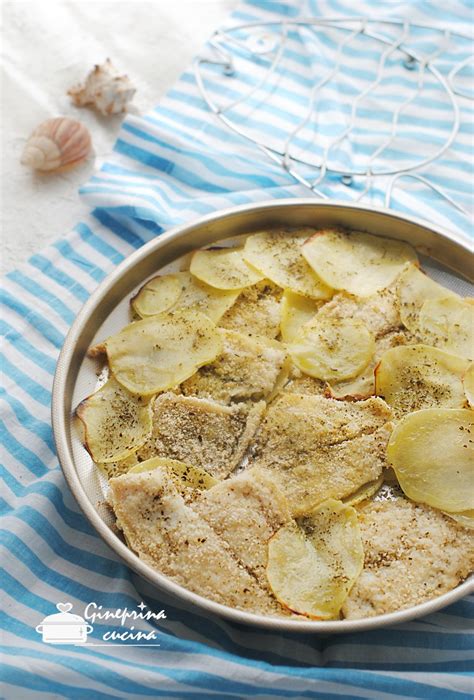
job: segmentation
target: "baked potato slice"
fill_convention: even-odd
[[[473,300],[450,296],[426,300],[420,309],[418,321],[418,335],[427,343],[470,360],[474,360],[474,305]]]
[[[151,434],[152,428],[152,401],[141,396],[133,395],[112,376],[106,383],[93,394],[82,401],[76,409],[76,415],[80,422],[83,430],[83,441],[86,448],[95,462],[101,464],[120,462],[126,459],[142,446]]]
[[[436,282],[425,274],[416,263],[409,265],[402,272],[397,281],[397,294],[399,302],[399,309],[401,320],[404,326],[414,334],[418,334],[419,326],[418,321],[419,317],[419,313],[424,303],[429,299],[443,298],[448,296],[457,297],[457,295]]]
[[[243,258],[242,249],[234,248],[225,248],[210,250],[199,250],[194,253],[190,265],[190,271],[196,278],[210,286],[222,290],[240,290],[264,280],[264,276],[246,262]]]
[[[394,347],[383,354],[375,370],[375,382],[376,394],[384,399],[393,410],[395,417],[400,417],[406,413],[430,407],[464,408],[466,401],[462,379],[468,367],[467,360],[434,347],[420,344]]]
[[[281,315],[280,328],[282,340],[288,343],[294,341],[297,337],[302,326],[314,318],[322,303],[308,297],[296,293],[287,288],[283,294],[281,305]]]
[[[244,249],[244,259],[264,276],[283,288],[316,299],[327,299],[331,297],[333,292],[310,267],[302,255],[302,245],[309,236],[314,233],[314,229],[302,229],[295,231],[265,231],[253,234],[247,238]]]
[[[212,361],[222,352],[222,340],[219,332],[214,323],[204,314],[187,310],[174,313],[164,313],[134,322],[126,326],[117,334],[108,338],[105,343],[110,368],[116,380],[131,393],[147,396],[175,387],[193,374],[199,367]]]
[[[144,318],[164,312],[171,308],[178,300],[182,292],[182,284],[178,274],[170,274],[166,275],[158,275],[147,282],[131,300],[131,305],[133,310],[140,318]]]
[[[463,382],[465,395],[470,406],[474,408],[474,362],[469,365],[469,366],[463,378]]]
[[[460,525],[468,529],[474,529],[474,509],[472,510],[468,510],[456,513],[451,513],[444,511],[444,514],[448,516]]]
[[[280,603],[293,611],[313,619],[334,619],[339,617],[340,610],[351,588],[363,567],[364,555],[356,512],[353,508],[333,499],[328,499],[310,513],[280,528],[269,541],[267,575],[272,592]]]
[[[379,491],[384,482],[384,475],[382,475],[377,479],[373,480],[363,485],[353,493],[347,497],[343,499],[343,503],[348,506],[353,506],[358,504],[365,500],[369,499]]]
[[[137,464],[137,458],[135,452],[123,459],[110,462],[95,462],[100,471],[108,480],[126,473],[130,470],[130,468]]]
[[[216,289],[200,281],[189,272],[183,271],[153,278],[144,285],[131,301],[133,311],[141,318],[146,318],[170,310],[174,311],[185,310],[201,312],[217,323],[220,319],[232,306],[236,300],[240,291]]]
[[[313,320],[305,324],[293,342],[288,344],[288,351],[295,365],[302,371],[311,376],[325,381],[350,379],[357,376],[367,367],[375,351],[375,341],[373,335],[362,321],[351,319],[344,319],[320,318],[316,316]]]
[[[324,283],[333,289],[342,290],[359,297],[367,297],[389,286],[398,276],[406,265],[417,260],[415,250],[406,242],[355,231],[350,233],[337,230],[323,230],[315,233],[304,245],[302,251],[307,262]]]
[[[204,490],[216,485],[220,481],[200,467],[196,467],[178,460],[161,457],[154,457],[139,463],[128,470],[128,473],[140,473],[153,470],[159,468],[163,468],[168,471],[179,492],[184,492],[188,489]]]
[[[387,447],[387,458],[393,467],[401,487],[406,495],[414,501],[424,503],[440,510],[455,513],[474,509],[474,412],[469,409],[429,408],[410,413],[396,424]]]

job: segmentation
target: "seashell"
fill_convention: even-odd
[[[121,75],[108,58],[103,65],[95,65],[94,69],[89,73],[83,85],[71,88],[68,92],[76,106],[92,105],[104,116],[125,112],[136,91],[134,86],[126,75]]]
[[[86,159],[91,150],[91,139],[87,128],[79,121],[66,117],[59,117],[44,121],[33,131],[27,142],[21,159],[21,163],[41,172],[54,171],[69,166],[73,166]]]

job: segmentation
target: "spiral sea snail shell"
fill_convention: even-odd
[[[91,150],[91,139],[87,128],[80,122],[68,117],[59,117],[44,121],[31,134],[25,146],[21,160],[21,163],[39,171],[45,172],[58,170],[66,166],[71,167],[86,159]]]
[[[134,97],[136,90],[127,75],[121,75],[108,58],[102,65],[95,65],[83,84],[71,88],[68,92],[76,106],[81,107],[87,105],[93,105],[102,115],[107,116],[118,114],[126,111],[128,104]]]

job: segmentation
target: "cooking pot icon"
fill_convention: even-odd
[[[85,643],[87,639],[87,635],[93,631],[93,627],[84,620],[81,616],[73,614],[69,612],[73,607],[71,603],[58,603],[56,606],[59,612],[45,617],[40,624],[36,627],[36,631],[42,635],[42,641],[46,643],[57,644],[80,644]]]

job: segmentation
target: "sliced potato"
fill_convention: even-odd
[[[197,279],[187,271],[178,273],[182,286],[182,292],[173,310],[182,310],[197,311],[203,313],[216,323],[220,320],[225,313],[233,306],[240,292],[232,290],[219,290],[204,283]]]
[[[105,342],[110,368],[117,381],[131,392],[145,396],[169,389],[176,386],[189,377],[201,366],[215,359],[222,351],[222,342],[220,334],[214,323],[206,315],[196,312],[182,311],[180,312],[159,314],[128,325],[117,334],[108,338]]]
[[[380,337],[375,339],[375,352],[366,368],[356,377],[350,380],[334,382],[328,385],[328,391],[330,396],[339,399],[354,399],[358,400],[363,399],[375,394],[375,370],[383,354],[389,349],[400,345],[404,345],[407,341],[407,332],[404,328],[401,332],[390,332]]]
[[[157,468],[164,468],[168,470],[176,485],[179,491],[183,492],[190,488],[200,490],[205,490],[215,485],[220,482],[205,470],[177,460],[163,457],[154,457],[137,464],[130,469],[127,473],[138,473],[150,471]]]
[[[469,300],[451,296],[441,298],[431,299],[424,302],[419,312],[418,325],[418,333],[426,342],[470,360],[474,360],[474,305]]]
[[[454,520],[463,527],[470,529],[474,529],[474,510],[468,510],[463,512],[455,513],[450,513],[445,511],[444,514],[448,516]]]
[[[96,462],[97,466],[104,476],[108,479],[127,473],[133,466],[137,464],[137,458],[135,453],[133,453],[124,459],[111,462]]]
[[[131,300],[132,308],[139,317],[143,318],[167,311],[170,308],[177,302],[182,292],[181,283],[178,275],[172,274],[157,276],[147,282]]]
[[[190,265],[190,272],[201,281],[215,288],[223,290],[240,290],[264,280],[264,276],[246,262],[242,257],[243,249],[235,249],[227,248],[216,250],[199,250],[194,253]]]
[[[141,397],[132,395],[112,377],[100,389],[80,403],[76,410],[76,415],[82,423],[84,436],[84,444],[95,462],[101,463],[116,462],[123,460],[143,445],[151,434],[152,428],[152,402]]]
[[[268,552],[267,576],[274,595],[280,602],[291,610],[314,619],[333,619],[339,617],[340,609],[363,566],[364,555],[356,511],[337,500],[329,499],[321,504],[308,515],[284,526],[269,540]]]
[[[467,360],[434,347],[421,345],[399,346],[385,352],[375,370],[375,380],[376,394],[384,399],[393,409],[395,417],[400,417],[406,413],[430,407],[463,408],[466,402],[462,380],[468,366]]]
[[[370,498],[378,492],[384,482],[384,477],[382,474],[378,479],[370,481],[362,486],[349,496],[343,499],[344,504],[348,506],[352,506],[356,505],[361,502]]]
[[[146,318],[168,310],[182,310],[197,311],[206,315],[216,323],[234,303],[240,292],[219,290],[200,281],[189,272],[185,271],[154,278],[145,284],[132,300],[132,306],[135,312],[142,318]],[[177,284],[178,293],[172,304],[168,305],[176,290]]]
[[[366,368],[374,354],[375,346],[374,336],[362,321],[347,319],[336,320],[332,319],[319,319],[317,315],[314,320],[306,324],[301,330],[297,339],[288,345],[288,350],[296,366],[310,376],[323,380],[345,380],[356,376]]]
[[[300,229],[296,232],[283,230],[259,232],[247,238],[244,249],[244,259],[266,277],[281,287],[315,299],[327,299],[331,297],[332,291],[309,266],[302,255],[302,245],[309,236],[314,233],[314,229]]]
[[[397,294],[399,301],[399,309],[402,322],[407,329],[416,334],[417,334],[419,329],[418,320],[420,310],[426,300],[446,297],[449,296],[460,298],[457,295],[439,284],[429,277],[415,264],[411,264],[402,272],[397,282]]]
[[[469,409],[444,409],[430,408],[408,414],[395,426],[387,448],[387,457],[394,469],[400,485],[404,492],[410,499],[427,504],[444,511],[456,512],[474,509],[474,413]]]
[[[282,338],[284,342],[292,342],[296,337],[300,329],[304,324],[313,319],[321,306],[321,302],[319,302],[286,289],[284,292],[281,303],[281,314],[280,329]]]
[[[469,365],[469,366],[464,376],[463,381],[465,395],[470,406],[474,408],[474,362]]]
[[[318,232],[304,244],[302,252],[308,263],[319,277],[329,286],[335,289],[344,290],[356,296],[366,297],[389,286],[396,278],[407,264],[418,260],[413,247],[402,241],[377,236],[362,232],[345,232],[334,230],[324,230]]]

